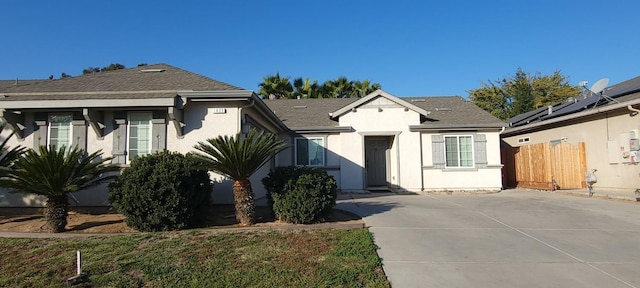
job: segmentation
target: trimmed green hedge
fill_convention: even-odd
[[[164,151],[157,153],[135,158],[129,167],[123,170],[121,176],[109,185],[109,200],[118,211],[126,217],[125,222],[131,227],[141,231],[166,231],[194,227],[202,224],[206,218],[209,205],[212,186],[207,171],[198,169],[200,163],[195,157],[174,152]]]
[[[337,191],[337,185],[335,179],[324,170],[315,168],[303,167],[279,167],[274,170],[262,181],[267,191],[267,196],[269,205],[274,213],[276,218],[282,221],[292,223],[311,223],[321,221],[328,216],[336,203]]]

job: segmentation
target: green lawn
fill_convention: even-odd
[[[83,253],[83,271],[88,274],[89,281],[79,287],[287,287],[389,287],[370,234],[366,229],[346,230],[317,230],[225,233],[208,233],[204,230],[161,233],[147,233],[123,236],[62,239],[0,239],[0,287],[60,287],[66,285],[66,279],[76,273],[76,249]]]

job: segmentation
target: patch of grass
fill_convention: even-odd
[[[64,285],[66,279],[76,273],[75,251],[80,250],[83,255],[83,270],[88,276],[89,281],[78,287],[289,287],[390,287],[381,268],[381,261],[377,255],[371,234],[365,229],[346,230],[317,230],[223,233],[209,233],[205,230],[180,232],[150,233],[121,236],[62,239],[0,239],[0,287],[59,287]]]

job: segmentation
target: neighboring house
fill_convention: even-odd
[[[261,198],[266,194],[260,180],[275,166],[304,165],[325,169],[336,178],[342,191],[390,190],[415,192],[453,190],[501,190],[501,173],[499,133],[505,124],[460,97],[398,98],[380,90],[360,99],[328,99],[262,100],[254,93],[165,64],[159,64],[20,85],[0,86],[0,120],[5,121],[17,132],[9,144],[34,148],[41,145],[74,145],[92,152],[101,150],[124,168],[136,156],[166,149],[183,153],[194,151],[193,146],[200,141],[217,136],[248,132],[253,127],[276,133],[292,145],[251,177],[256,197]],[[104,185],[98,188],[73,194],[81,206],[108,206],[107,189]],[[42,206],[42,198],[11,194],[0,190],[0,206]],[[220,203],[232,202],[231,181],[213,173],[214,186],[213,201]]]
[[[53,80],[47,80],[23,86],[7,87],[0,89],[0,119],[7,122],[17,133],[9,144],[33,148],[42,145],[75,145],[91,153],[101,149],[106,156],[114,156],[113,162],[125,166],[137,155],[142,155],[165,149],[185,153],[194,151],[193,146],[200,141],[220,135],[233,135],[239,131],[247,132],[252,126],[280,134],[286,128],[255,93],[165,64],[159,64]],[[73,194],[82,206],[108,205],[107,188],[103,186],[94,191],[84,191]],[[0,192],[0,206],[42,206],[42,198]],[[231,202],[232,198],[230,182],[217,175],[211,175],[215,183],[213,198],[215,202]],[[269,172],[269,167],[264,167],[252,179],[257,195],[265,195],[259,181]]]
[[[307,165],[325,169],[336,178],[339,188],[343,191],[387,190],[416,192],[456,190],[484,190],[495,191],[501,189],[501,168],[499,146],[499,133],[505,124],[479,108],[460,97],[439,97],[397,98],[380,89],[360,99],[312,99],[270,100],[265,102],[292,132],[291,149],[278,155],[276,165]]]
[[[501,136],[505,146],[516,147],[547,142],[556,143],[568,143],[576,146],[580,142],[584,143],[586,158],[586,170],[597,169],[596,175],[598,182],[594,185],[594,189],[618,189],[632,193],[636,189],[640,188],[640,170],[638,166],[640,145],[638,144],[640,124],[640,118],[638,114],[640,106],[640,76],[607,88],[601,94],[593,95],[589,93],[584,96],[573,98],[561,103],[519,115],[509,120],[509,126]]]

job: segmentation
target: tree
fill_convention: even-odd
[[[367,79],[363,80],[365,81],[354,81],[353,84],[353,90],[352,96],[360,98],[365,96],[381,88],[381,86],[379,83],[375,83],[371,84],[371,82]]]
[[[481,82],[482,87],[468,91],[470,100],[476,105],[498,118],[505,120],[519,114],[528,112],[538,108],[558,103],[570,97],[578,95],[581,91],[579,87],[570,85],[568,81],[569,78],[556,71],[551,75],[542,75],[538,72],[533,75],[519,68],[513,77],[504,78],[496,81]]]
[[[123,65],[118,63],[113,63],[108,66],[102,68],[101,71],[102,72],[107,71],[111,71],[123,69],[127,68]]]
[[[8,143],[9,139],[13,136],[15,132],[13,131],[0,142],[0,179],[4,178],[10,173],[13,163],[21,156],[25,149],[26,148],[18,146],[11,148],[8,147]],[[6,122],[0,122],[0,134],[5,130],[6,126]]]
[[[119,167],[108,163],[112,158],[102,158],[102,152],[99,151],[86,156],[84,151],[75,147],[68,149],[64,146],[58,149],[53,146],[40,146],[38,152],[32,149],[28,150],[14,162],[13,167],[5,178],[0,179],[0,186],[9,188],[12,193],[34,194],[45,196],[47,201],[44,213],[49,232],[63,232],[67,223],[68,207],[68,194],[94,186],[117,176],[111,172],[119,171]]]
[[[346,77],[342,76],[335,80],[331,80],[325,81],[324,86],[326,87],[326,91],[331,98],[351,98],[353,91],[353,82],[348,80]]]
[[[317,80],[312,81],[309,77],[304,80],[301,78],[295,78],[293,84],[294,89],[293,94],[293,98],[319,98],[320,94],[320,87]]]
[[[112,71],[116,70],[125,69],[126,67],[122,64],[117,63],[113,63],[109,65],[101,68],[97,67],[89,67],[85,69],[83,69],[82,74],[85,75],[89,74],[102,72],[107,71]]]
[[[469,97],[474,104],[496,117],[500,119],[507,119],[511,117],[511,100],[505,93],[501,87],[500,83],[495,83],[491,81],[480,83],[484,87],[469,91]]]
[[[293,92],[293,88],[288,77],[280,77],[279,72],[274,75],[270,75],[264,78],[263,77],[263,82],[259,83],[260,89],[258,93],[260,95],[265,99],[271,99],[290,98]]]
[[[204,166],[209,170],[231,178],[234,181],[233,188],[236,216],[241,225],[251,225],[255,224],[255,198],[249,177],[253,174],[268,160],[280,151],[287,147],[283,141],[277,139],[277,135],[266,132],[259,132],[252,128],[246,136],[239,133],[232,137],[226,136],[220,136],[208,139],[204,142],[199,142],[194,148],[200,152],[195,155],[201,159]]]
[[[514,77],[503,85],[503,89],[506,91],[506,95],[510,95],[512,99],[511,115],[513,116],[536,109],[535,105],[535,95],[533,89],[533,83],[535,79],[531,77],[526,73],[520,69],[518,69]]]
[[[568,97],[577,95],[581,93],[581,89],[578,87],[568,83],[568,78],[563,75],[558,71],[554,71],[553,75],[538,76],[538,81],[533,82],[533,90],[537,93],[535,98],[536,100],[535,107],[541,107],[551,105],[560,102],[565,101]]]
[[[96,73],[99,73],[101,71],[99,67],[89,67],[85,69],[83,69],[82,74],[85,75]]]
[[[280,77],[279,73],[263,78],[263,82],[259,83],[260,89],[258,93],[264,99],[275,99],[316,98],[346,98],[363,97],[376,90],[381,88],[380,83],[372,83],[367,79],[363,81],[349,81],[346,77],[342,76],[334,80],[327,80],[320,86],[317,80],[313,80],[309,78],[304,79],[301,77],[293,79],[293,86],[288,77]]]

